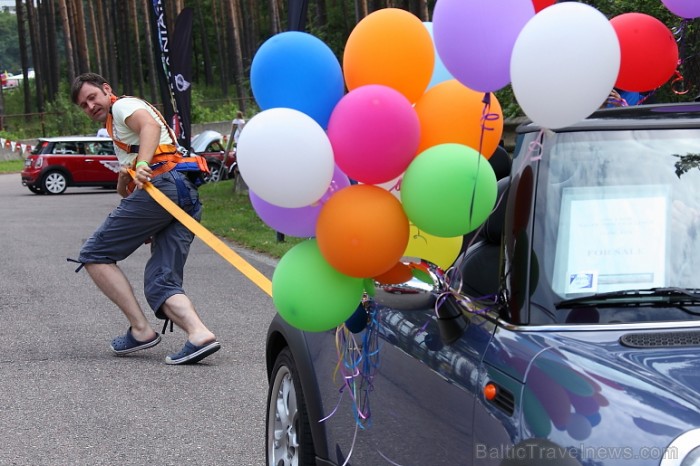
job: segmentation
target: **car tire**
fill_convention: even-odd
[[[316,464],[314,447],[306,404],[295,362],[289,348],[284,348],[277,357],[271,375],[267,401],[266,432],[266,465],[271,466],[312,466]]]
[[[42,180],[42,191],[48,194],[62,194],[67,189],[68,181],[66,175],[59,171],[53,171],[46,173]]]
[[[40,195],[44,194],[44,191],[40,188],[36,186],[27,186],[30,191],[35,194]]]
[[[206,182],[219,182],[222,178],[222,167],[220,163],[212,161],[206,161],[209,169],[209,174],[206,178]]]

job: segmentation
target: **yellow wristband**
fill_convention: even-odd
[[[145,161],[141,160],[143,161],[139,161],[135,164],[135,168],[137,168],[142,165],[149,166],[149,163]]]

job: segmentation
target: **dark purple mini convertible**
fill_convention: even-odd
[[[538,465],[631,466],[700,466],[700,104],[642,105],[602,110],[570,127],[552,131],[525,124],[519,128],[510,174],[497,181],[501,202],[478,232],[466,238],[464,251],[447,272],[417,257],[401,259],[423,272],[402,283],[378,284],[346,326],[354,331],[308,333],[290,327],[278,315],[269,326],[266,353],[270,385],[266,427],[266,465],[468,465],[491,466]]]

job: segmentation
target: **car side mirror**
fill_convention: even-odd
[[[462,308],[457,302],[454,294],[448,294],[436,309],[437,319],[437,324],[440,337],[445,345],[450,345],[459,339],[467,329],[469,322],[463,313]]]
[[[401,263],[409,273],[407,279],[399,283],[375,280],[375,301],[380,304],[394,309],[403,311],[422,310],[434,307],[438,295],[446,289],[444,272],[437,266],[423,259],[402,258]]]
[[[378,304],[401,311],[423,310],[436,308],[437,326],[443,343],[449,345],[459,339],[468,326],[468,321],[465,317],[462,310],[455,297],[446,284],[445,274],[440,267],[425,260],[403,258],[401,262],[411,271],[410,278],[401,283],[382,283],[375,280],[375,292],[374,299]]]

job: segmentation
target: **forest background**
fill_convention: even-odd
[[[95,126],[69,101],[69,84],[76,75],[88,71],[99,72],[122,94],[141,96],[163,108],[156,72],[160,57],[151,22],[151,0],[16,0],[16,12],[0,11],[0,70],[27,75],[29,69],[35,69],[35,80],[23,80],[19,88],[0,91],[0,137],[18,139],[70,134],[92,134]],[[288,29],[288,0],[164,0],[164,4],[169,34],[172,39],[175,18],[184,7],[194,9],[193,37],[192,124],[230,120],[239,108],[249,117],[258,111],[250,89],[249,72],[255,52],[271,36]],[[582,0],[611,18],[620,14],[632,12],[646,13],[664,22],[675,34],[679,44],[680,56],[679,72],[683,80],[670,81],[654,92],[654,102],[693,101],[700,92],[700,49],[698,20],[684,20],[670,13],[660,0]],[[341,64],[345,43],[353,28],[362,18],[379,9],[391,7],[406,9],[423,21],[431,21],[435,0],[309,0],[305,31],[321,39],[333,50]],[[506,119],[523,115],[508,85],[496,93]]]

